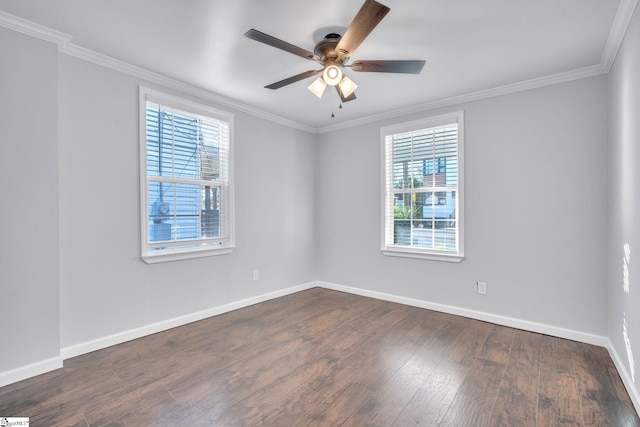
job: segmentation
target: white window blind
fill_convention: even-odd
[[[388,255],[460,261],[463,255],[462,148],[462,111],[452,114],[384,128],[381,133],[383,148],[383,227],[382,250]]]
[[[230,114],[141,88],[141,177],[142,257],[148,262],[171,260],[224,253],[229,253],[234,244],[233,235],[232,153],[231,144],[232,118]]]

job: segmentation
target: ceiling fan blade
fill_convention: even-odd
[[[386,15],[390,10],[390,8],[381,4],[374,0],[365,0],[363,5],[349,26],[336,47],[336,51],[340,58],[350,57],[353,53],[362,42]]]
[[[422,60],[359,60],[352,63],[351,67],[353,71],[362,72],[378,72],[395,73],[418,74],[421,72],[426,61]]]
[[[310,70],[293,76],[277,82],[276,82],[264,87],[266,88],[275,90],[285,86],[310,77],[319,73],[323,70]]]
[[[356,99],[356,97],[355,92],[352,92],[349,96],[345,97],[344,98],[343,94],[339,88],[337,84],[336,87],[335,85],[336,89],[342,101],[342,102],[346,102],[351,101]]]
[[[319,58],[314,53],[264,33],[254,29],[251,29],[243,35],[248,38],[271,46],[310,60],[319,61]]]

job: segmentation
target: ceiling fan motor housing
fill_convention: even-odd
[[[341,65],[342,61],[338,59],[338,53],[336,52],[336,48],[342,36],[336,33],[328,33],[324,39],[317,43],[314,49],[314,53],[320,58],[320,62],[324,65],[332,62]]]

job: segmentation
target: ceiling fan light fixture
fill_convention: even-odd
[[[267,89],[277,89],[316,75],[322,74],[307,88],[320,99],[328,86],[335,87],[342,102],[356,100],[355,91],[358,86],[350,79],[344,76],[343,67],[348,67],[357,72],[419,74],[425,64],[425,60],[359,60],[347,65],[354,52],[391,9],[375,0],[364,0],[363,4],[343,34],[329,33],[315,45],[313,52],[254,29],[247,30],[245,37],[320,64],[322,68],[303,72],[266,86]]]
[[[323,79],[322,77],[318,77],[318,78],[314,80],[314,81],[308,88],[311,92],[319,98],[321,98],[324,92],[327,85],[327,84]]]
[[[339,88],[342,95],[345,98],[349,97],[355,90],[358,87],[353,80],[346,76],[344,76],[340,82],[339,84]]]
[[[336,65],[329,65],[325,67],[323,74],[323,78],[326,84],[331,86],[335,86],[339,84],[342,79],[343,75],[341,69]]]

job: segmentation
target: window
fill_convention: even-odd
[[[140,128],[142,258],[149,263],[229,253],[234,249],[232,174],[232,129],[233,115],[144,88],[140,88],[141,123]]]
[[[435,173],[441,174],[442,173],[446,173],[446,157],[440,157],[436,158],[423,159],[423,175],[429,175]]]
[[[463,257],[463,111],[408,123],[381,128],[383,187],[383,211],[382,252],[387,255],[460,262]]]

